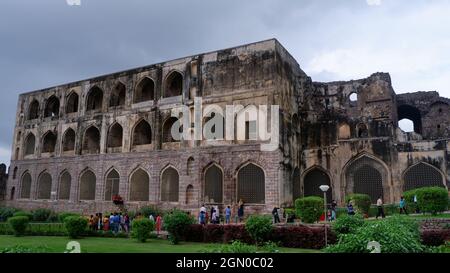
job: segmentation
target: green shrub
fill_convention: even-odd
[[[52,211],[47,220],[47,222],[51,223],[55,223],[59,221],[59,217],[58,213],[57,213],[53,211]]]
[[[320,218],[320,217],[324,212],[324,202],[323,198],[312,196],[308,197],[306,197],[298,199],[295,201],[296,213],[297,215],[301,220],[302,221],[306,223],[312,223],[317,222]]]
[[[332,253],[368,253],[371,251],[368,247],[368,242],[375,241],[381,245],[381,253],[420,253],[425,251],[425,248],[421,245],[418,226],[415,222],[407,218],[396,216],[380,221],[373,221],[367,222],[363,227],[356,229],[355,233],[347,234],[342,234],[339,238],[339,242],[336,244],[328,247],[325,251]]]
[[[15,217],[10,217],[8,220],[8,222],[11,228],[13,229],[15,236],[20,236],[24,235],[29,223],[29,218],[26,216],[13,216]]]
[[[356,232],[357,229],[365,225],[364,218],[359,214],[351,216],[349,215],[342,216],[338,218],[337,219],[332,225],[333,231],[337,234],[335,235],[347,234]]]
[[[350,201],[352,201],[356,211],[359,212],[364,215],[369,215],[369,210],[371,206],[372,202],[370,196],[366,194],[351,194],[346,197],[346,204]]]
[[[67,230],[69,237],[75,239],[80,237],[86,232],[88,225],[88,221],[86,218],[78,216],[71,216],[66,218],[65,218],[64,222],[66,230]]]
[[[0,207],[0,222],[4,222],[7,221],[8,218],[13,217],[14,213],[15,213],[19,210],[15,208],[5,207]]]
[[[44,246],[31,247],[27,246],[22,246],[18,245],[16,246],[0,249],[0,253],[3,254],[23,254],[42,253],[48,253],[50,249]]]
[[[414,196],[418,195],[417,194],[417,190],[419,189],[412,189],[414,190],[407,191],[403,193],[403,197],[405,198],[406,204],[406,208],[409,214],[410,213],[415,213],[418,208],[418,204],[414,203]]]
[[[15,213],[14,213],[13,217],[23,216],[28,218],[30,222],[31,220],[32,222],[33,216],[30,212],[24,211],[19,211]]]
[[[252,215],[247,220],[245,224],[245,228],[249,234],[256,243],[259,244],[263,242],[266,240],[273,230],[272,219],[270,216]]]
[[[46,209],[37,209],[32,211],[32,221],[35,222],[47,222],[52,214],[53,213],[52,210]]]
[[[440,212],[446,211],[448,207],[449,198],[448,197],[448,192],[445,188],[437,187],[424,187],[426,188],[421,188],[417,190],[417,198],[419,209],[422,212],[433,213],[431,214],[436,215]]]
[[[157,215],[163,215],[163,212],[156,207],[154,206],[145,206],[147,207],[142,207],[139,211],[140,214],[146,218],[149,218],[150,215],[153,215],[156,220]]]
[[[150,239],[151,235],[154,230],[155,226],[154,222],[153,222],[146,218],[142,218],[144,219],[137,219],[132,222],[132,237],[143,243],[148,239]]]
[[[58,215],[58,218],[61,223],[64,223],[65,219],[69,217],[74,216],[80,217],[82,215],[75,213],[67,212],[63,212]]]
[[[194,224],[195,220],[191,216],[180,210],[176,209],[171,212],[167,213],[164,217],[163,225],[165,230],[169,232],[169,238],[172,244],[178,244],[181,239],[184,235],[188,229],[190,225]]]

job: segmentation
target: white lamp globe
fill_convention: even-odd
[[[321,185],[320,187],[321,191],[326,192],[328,191],[330,187],[327,185]]]

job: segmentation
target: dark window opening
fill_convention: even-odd
[[[74,113],[78,112],[79,98],[78,94],[74,92],[73,92],[68,96],[66,108],[66,112],[67,114]]]
[[[175,117],[171,117],[164,123],[163,128],[163,143],[179,142],[181,139],[183,128],[180,124],[179,120]],[[178,130],[174,130],[176,135],[172,135],[172,127],[175,126],[180,126]]]
[[[75,149],[75,131],[72,129],[70,128],[66,130],[63,141],[63,150],[64,152],[69,151],[74,151]]]
[[[33,134],[29,134],[26,139],[25,142],[25,155],[33,155],[35,152],[35,136]]]
[[[28,120],[32,120],[40,118],[39,117],[39,104],[37,100],[34,100],[30,105],[28,115]]]
[[[118,195],[119,193],[120,176],[118,172],[114,170],[112,170],[108,175],[106,180],[105,191],[105,201],[112,201],[114,196]]]
[[[149,193],[150,195],[149,186],[149,175],[144,170],[140,169],[138,169],[138,170],[134,172],[131,178],[130,187],[130,200],[133,201],[149,201]]]
[[[400,121],[404,119],[408,119],[412,121],[413,122],[414,132],[420,134],[422,134],[422,120],[420,111],[416,108],[412,106],[406,105],[402,105],[398,107],[398,120]]]
[[[85,172],[84,172],[80,179],[80,183],[79,198],[81,200],[95,200],[96,184],[96,178],[95,174],[91,171],[87,171]]]
[[[320,186],[325,185],[331,186],[330,187],[326,194],[327,199],[327,203],[330,203],[332,200],[332,191],[330,179],[328,175],[323,171],[318,169],[313,169],[306,174],[304,178],[304,195],[305,197],[310,196],[317,196],[323,198],[324,196],[323,192],[321,191]]]
[[[123,137],[123,129],[121,125],[117,123],[115,123],[110,129],[108,136],[108,148],[113,148],[122,147]]]
[[[214,165],[213,165],[207,169],[205,173],[205,194],[204,198],[206,202],[211,203],[222,203],[223,201],[223,174],[222,170],[218,167]]]
[[[173,168],[169,167],[162,173],[161,180],[161,201],[166,202],[178,202],[179,200],[179,175],[177,171]]]
[[[135,126],[133,134],[133,146],[146,145],[151,144],[152,142],[152,132],[150,124],[146,121],[142,120]]]
[[[444,187],[444,182],[442,174],[434,167],[424,163],[420,163],[408,169],[404,175],[404,186],[402,190],[407,191],[418,188],[436,186],[440,187]]]
[[[44,137],[43,140],[42,153],[54,153],[55,151],[56,144],[57,140],[57,136],[52,132],[47,132]]]
[[[125,105],[126,93],[126,88],[124,84],[120,83],[118,83],[115,87],[111,93],[110,100],[110,107],[118,107],[123,106]]]
[[[42,200],[50,200],[51,198],[52,179],[50,175],[51,174],[45,173],[39,177],[38,184],[38,190],[37,195],[38,193],[37,199]]]
[[[140,81],[136,88],[134,96],[134,103],[139,103],[141,102],[154,100],[155,94],[155,85],[153,81],[149,78],[144,78],[144,79]]]
[[[90,154],[96,154],[100,153],[100,131],[95,127],[90,127],[85,133],[84,137],[83,148],[82,147],[83,153]]]
[[[241,200],[245,203],[261,204],[265,204],[265,178],[264,171],[259,167],[253,164],[249,164],[239,170],[238,175],[238,194],[237,199]]]
[[[45,108],[44,115],[45,118],[50,117],[57,117],[59,116],[59,112],[60,104],[59,99],[54,96],[53,96],[48,99],[48,100]]]
[[[100,110],[102,109],[103,101],[103,92],[100,88],[95,86],[89,92],[87,100],[87,105],[86,110],[89,111]]]
[[[167,77],[164,97],[169,97],[180,96],[182,95],[183,83],[183,76],[178,72],[174,71]]]
[[[61,200],[68,200],[70,199],[71,181],[72,180],[71,176],[68,172],[64,172],[61,176],[60,180],[59,191],[58,199]]]

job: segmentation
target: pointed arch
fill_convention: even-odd
[[[96,154],[100,153],[100,132],[98,128],[94,126],[90,126],[85,132],[83,140],[83,145],[82,150],[83,154]]]
[[[60,103],[59,99],[55,96],[53,94],[47,101],[45,107],[44,114],[44,118],[51,117],[59,117]]]
[[[133,146],[138,146],[151,144],[152,142],[152,132],[151,125],[144,119],[140,119],[136,124],[133,130],[133,134],[132,138],[133,142]]]
[[[304,172],[303,179],[303,191],[305,197],[310,196],[314,196],[323,197],[323,193],[320,189],[320,185],[327,185],[331,187],[327,192],[326,197],[327,195],[327,203],[330,203],[332,200],[332,193],[333,189],[331,184],[331,180],[329,175],[324,169],[319,166],[313,166]]]
[[[69,114],[78,112],[79,104],[79,96],[76,92],[72,91],[68,96],[66,102],[66,114]]]
[[[43,137],[42,148],[41,152],[44,153],[54,153],[55,151],[57,140],[57,135],[52,132],[53,131],[49,131],[45,133]]]
[[[64,134],[62,146],[63,146],[63,152],[72,151],[76,150],[75,149],[75,145],[76,137],[75,131],[71,128],[68,128],[65,132]]]
[[[38,180],[37,195],[37,199],[40,200],[49,200],[51,199],[52,179],[51,175],[46,171],[45,171],[39,176]]]
[[[120,124],[116,122],[111,126],[108,132],[107,147],[110,148],[117,148],[122,147],[123,143],[123,128]]]
[[[66,170],[61,173],[59,181],[58,194],[58,200],[68,200],[70,199],[70,195],[71,189],[72,178],[70,174],[67,170]]]
[[[144,77],[138,84],[135,89],[133,103],[137,103],[154,100],[155,96],[155,85],[154,81],[150,78],[148,77]]]
[[[195,161],[193,157],[191,156],[190,156],[187,161],[186,168],[186,174],[188,175],[192,175],[194,172],[194,165]]]
[[[119,194],[120,176],[119,172],[116,169],[112,168],[112,169],[108,171],[105,181],[106,181],[105,185],[104,196],[104,200],[107,201],[112,201],[114,196]]]
[[[80,177],[79,188],[79,200],[89,201],[90,200],[95,200],[96,190],[96,176],[94,172],[89,169],[88,169],[83,172],[82,173]]]
[[[103,106],[103,91],[97,86],[93,86],[89,91],[87,96],[86,105],[86,111],[101,111]]]
[[[178,134],[175,136],[172,135],[172,128],[175,124],[179,124],[180,122],[178,121],[180,120],[175,117],[170,117],[164,122],[163,127],[163,136],[162,134],[163,143],[179,142],[181,138],[181,136],[183,129],[181,125],[178,131]]]
[[[179,200],[179,174],[177,170],[173,167],[170,165],[164,169],[161,173],[161,201],[164,202],[178,202]]]
[[[149,201],[150,189],[150,179],[148,174],[145,170],[140,167],[138,167],[132,174],[131,173],[129,185],[130,183],[130,201]]]
[[[35,153],[35,147],[36,141],[35,137],[33,133],[29,133],[26,138],[25,141],[24,152],[25,150],[25,156],[30,155],[34,155]]]
[[[439,169],[432,165],[425,162],[419,162],[409,167],[403,174],[403,191],[407,191],[418,188],[427,187],[434,187],[432,186],[441,187],[445,187],[445,177]]]
[[[185,203],[186,205],[190,205],[193,204],[195,197],[195,195],[194,186],[190,184],[190,185],[187,186],[186,191],[186,198]]]
[[[165,83],[164,98],[172,97],[176,96],[180,96],[182,95],[183,87],[183,76],[180,72],[176,71],[171,71],[166,78]]]
[[[265,173],[263,168],[252,162],[248,162],[239,168],[237,175],[237,200],[241,200],[245,203],[261,204],[265,204]]]
[[[370,196],[373,203],[376,203],[377,199],[381,196],[386,200],[389,200],[389,170],[384,162],[369,154],[363,153],[349,161],[344,168],[345,187],[345,191],[347,194],[356,193],[366,194]]]
[[[212,163],[206,167],[204,171],[204,198],[205,202],[210,203],[223,203],[223,185],[224,175],[223,168],[219,165],[215,163]]]
[[[31,197],[31,190],[32,178],[29,172],[27,171],[26,170],[22,176],[21,181],[20,199],[30,199]]]
[[[30,104],[28,111],[27,119],[30,120],[38,119],[39,118],[39,114],[40,108],[39,103],[35,98]]]
[[[109,107],[120,107],[125,105],[126,97],[126,87],[122,82],[118,82],[115,86],[111,92],[110,98]]]

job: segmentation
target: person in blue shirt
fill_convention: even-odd
[[[403,196],[402,195],[400,201],[399,206],[400,210],[400,214],[405,213],[406,215],[408,214],[406,208],[406,202]]]
[[[230,224],[231,216],[231,208],[232,207],[228,206],[225,211],[226,219],[226,224]]]
[[[347,207],[347,211],[348,215],[355,215],[354,209],[353,206],[352,201],[349,201]]]

